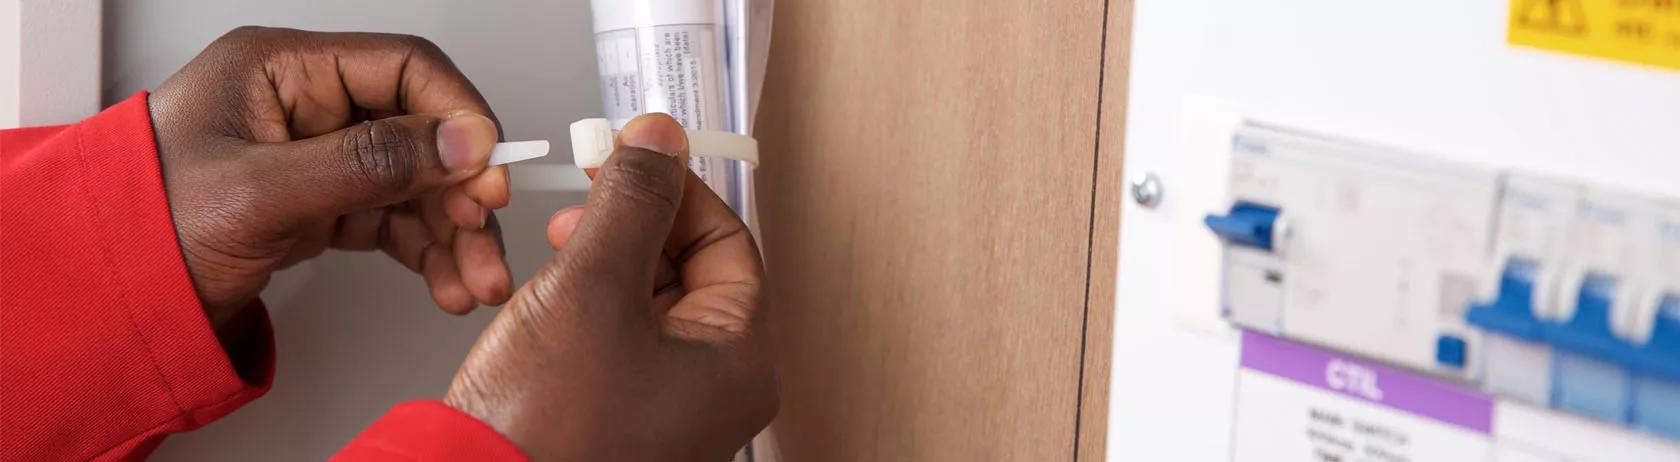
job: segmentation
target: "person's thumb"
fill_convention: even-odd
[[[442,117],[426,115],[407,115],[369,121],[313,138],[289,142],[258,145],[241,160],[254,163],[253,173],[267,177],[270,192],[265,203],[281,216],[295,219],[328,218],[405,201],[419,194],[459,182],[484,170],[491,150],[499,137],[495,123],[483,115],[462,112]]]
[[[583,216],[579,220],[575,230],[556,258],[557,265],[548,274],[555,284],[579,284],[598,298],[595,305],[611,309],[641,307],[644,311],[628,313],[645,319],[658,262],[684,194],[688,140],[681,126],[667,114],[649,114],[631,120],[619,136],[619,146],[595,174]]]

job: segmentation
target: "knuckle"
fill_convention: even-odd
[[[211,56],[216,60],[225,64],[235,64],[242,63],[254,65],[274,56],[289,34],[293,30],[247,25],[231,29],[207,46],[203,56]]]
[[[424,57],[436,59],[443,59],[447,54],[434,42],[423,37],[415,36],[410,36],[410,45],[418,54]]]
[[[613,196],[613,200],[623,200],[632,204],[654,207],[673,208],[681,201],[681,183],[674,174],[675,162],[661,155],[622,155],[614,162],[609,162],[601,168],[599,176],[602,183],[603,191]]]
[[[231,50],[248,50],[273,39],[282,29],[250,25],[245,25],[231,29],[213,42],[211,46]]]
[[[239,42],[253,40],[262,34],[266,33],[269,29],[265,27],[252,25],[243,25],[231,29],[220,37],[216,42]]]
[[[419,150],[398,124],[389,120],[375,120],[358,125],[355,129],[347,131],[341,143],[347,170],[366,184],[380,190],[406,190],[420,175]]]
[[[215,40],[206,48],[206,52],[214,52],[221,55],[242,55],[244,51],[252,49],[259,40],[258,35],[262,34],[264,28],[250,25],[238,27],[230,30]]]
[[[402,34],[396,34],[393,39],[403,48],[407,49],[411,56],[418,58],[424,61],[442,61],[446,59],[446,55],[438,45],[428,39],[416,35]]]

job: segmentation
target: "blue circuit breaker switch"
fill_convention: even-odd
[[[1234,245],[1241,245],[1268,251],[1273,250],[1273,234],[1280,212],[1279,208],[1242,201],[1237,201],[1225,215],[1210,215],[1204,218],[1205,225],[1223,240]]]
[[[1442,335],[1437,338],[1435,357],[1438,364],[1457,369],[1462,369],[1466,363],[1466,343],[1463,338],[1453,335]]]
[[[1631,421],[1637,427],[1673,438],[1680,438],[1680,294],[1670,294],[1663,297],[1657,313],[1649,342],[1637,350],[1635,362],[1639,375],[1635,378],[1634,399]]]
[[[1471,324],[1486,330],[1530,341],[1541,341],[1541,322],[1535,314],[1536,309],[1534,305],[1539,265],[1536,261],[1512,257],[1501,274],[1499,288],[1495,299],[1487,303],[1473,304],[1466,313],[1466,320]]]
[[[1575,313],[1566,323],[1545,326],[1547,341],[1556,347],[1553,372],[1552,404],[1561,409],[1618,423],[1627,422],[1630,413],[1632,377],[1624,362],[1633,355],[1632,346],[1616,337],[1610,327],[1611,308],[1614,303],[1618,282],[1615,278],[1599,274],[1589,274],[1584,279],[1576,302]]]
[[[1481,372],[1481,386],[1488,392],[1523,402],[1544,406],[1550,403],[1552,375],[1552,353],[1542,334],[1542,320],[1538,317],[1537,294],[1541,287],[1541,265],[1537,261],[1513,256],[1506,263],[1500,274],[1498,290],[1493,300],[1474,304],[1466,311],[1466,322],[1485,331],[1477,351]]]

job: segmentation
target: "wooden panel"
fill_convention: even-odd
[[[783,410],[775,426],[785,460],[1071,460],[1079,441],[1082,352],[1091,255],[1099,82],[1102,59],[1104,0],[990,2],[983,5],[961,0],[778,0],[770,69],[756,128],[766,159],[758,175],[760,208],[783,385]]]
[[[1123,166],[1129,80],[1133,0],[1108,0],[1106,16],[1096,158],[1096,176],[1092,225],[1090,281],[1086,318],[1083,383],[1081,397],[1076,459],[1080,461],[1104,460],[1106,453],[1108,396],[1118,259],[1121,203],[1126,183]]]

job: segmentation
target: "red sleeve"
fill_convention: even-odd
[[[196,429],[262,395],[271,383],[274,356],[272,333],[260,301],[249,310],[257,327],[232,359],[218,341],[198,301],[178,245],[164,189],[144,92],[76,125],[0,131],[0,418],[0,460],[142,460],[166,435]],[[484,423],[433,400],[400,404],[351,443],[338,458],[350,460],[419,460],[438,459],[523,460],[518,449]]]
[[[0,318],[0,413],[4,418],[0,460],[136,459],[144,457],[166,434],[194,429],[222,416],[267,391],[272,369],[272,344],[264,313],[257,341],[241,365],[249,377],[243,380],[214,334],[200,306],[178,246],[164,191],[144,92],[76,125],[0,131]]]
[[[334,461],[403,461],[448,460],[525,461],[525,456],[510,441],[486,424],[471,416],[435,400],[401,402],[333,457]]]

